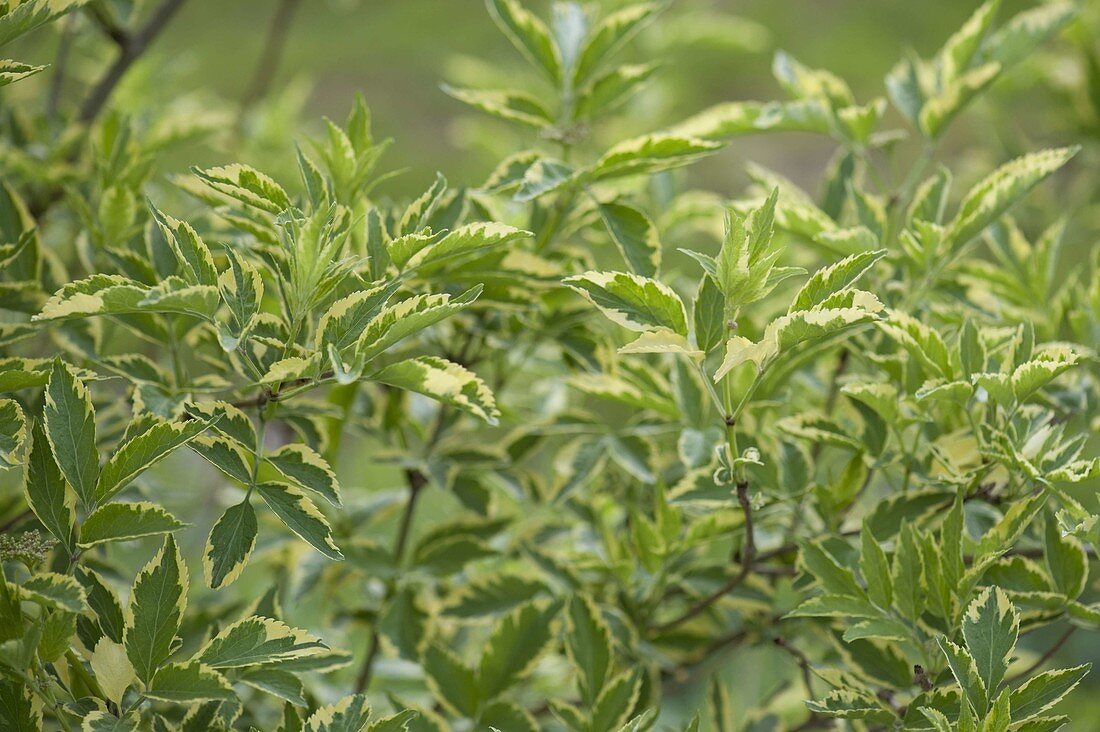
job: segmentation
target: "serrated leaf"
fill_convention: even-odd
[[[687,321],[685,308],[678,295],[666,285],[655,280],[624,272],[589,272],[568,278],[564,282],[595,305],[612,321],[632,331],[641,332],[664,328],[683,336],[687,336]]]
[[[323,515],[301,489],[291,485],[270,482],[257,484],[256,488],[267,504],[289,529],[330,559],[343,560],[343,555],[333,541],[331,528]]]
[[[599,204],[598,211],[609,234],[633,272],[644,277],[654,277],[660,265],[661,257],[661,245],[656,227],[648,217],[636,208],[615,202]]]
[[[300,486],[320,494],[334,506],[341,506],[340,490],[336,475],[326,460],[308,445],[299,443],[291,443],[263,456],[265,460],[270,463],[284,476]]]
[[[247,667],[262,664],[276,664],[282,661],[312,655],[328,649],[319,639],[303,630],[290,627],[280,621],[257,616],[240,620],[226,627],[198,653],[197,660],[214,669]]]
[[[72,577],[50,572],[36,574],[25,581],[20,587],[23,594],[32,601],[47,607],[74,613],[82,613],[85,609],[86,598],[83,590],[79,583]]]
[[[1027,154],[1003,165],[971,189],[960,204],[955,217],[949,227],[947,236],[953,246],[958,247],[968,242],[1003,214],[1040,182],[1066,164],[1077,152],[1077,148],[1058,148]]]
[[[126,628],[124,640],[127,655],[139,679],[148,684],[159,666],[172,653],[174,640],[179,629],[187,602],[188,575],[182,557],[172,536],[168,534],[161,549],[139,574],[134,584],[130,598],[129,621]]]
[[[108,542],[123,541],[173,532],[186,526],[160,506],[147,502],[113,503],[102,506],[87,517],[81,526],[80,545],[86,547]]]
[[[722,144],[682,135],[669,133],[660,133],[631,139],[618,143],[610,149],[594,164],[581,173],[585,180],[594,182],[630,176],[651,174],[690,164],[720,149]]]
[[[590,706],[596,703],[610,672],[612,657],[611,633],[595,604],[587,596],[575,595],[567,606],[566,621],[566,649],[573,664],[578,672],[577,681],[583,701]]]
[[[67,481],[86,506],[96,503],[96,485],[100,476],[99,455],[96,443],[95,413],[88,390],[71,368],[57,359],[53,365],[49,381],[46,387],[44,411],[45,429],[54,457]]]
[[[969,652],[975,662],[979,675],[988,694],[992,696],[999,687],[1007,670],[1009,655],[1015,646],[1019,628],[1019,616],[1006,594],[998,588],[987,588],[969,606],[962,620],[962,631]]]
[[[258,527],[255,513],[247,497],[242,502],[226,509],[211,529],[203,554],[204,573],[211,588],[218,588],[233,583],[243,570],[255,546]]]
[[[563,72],[561,53],[544,23],[520,4],[517,0],[486,0],[490,15],[500,29],[513,45],[530,63],[543,72],[556,83],[561,81]]]
[[[530,602],[514,611],[500,621],[485,644],[477,672],[477,685],[481,699],[492,699],[517,682],[528,672],[552,638],[551,610]]]
[[[212,423],[201,420],[189,420],[172,422],[160,422],[120,445],[102,468],[95,492],[95,502],[100,503],[108,500],[124,488],[140,474],[206,430]]]
[[[1029,679],[1011,692],[1010,701],[1013,720],[1017,722],[1034,718],[1047,711],[1055,705],[1080,683],[1090,671],[1092,664],[1085,664],[1071,668],[1054,670],[1038,674]]]
[[[438,357],[424,356],[393,363],[370,376],[370,380],[422,394],[467,412],[491,424],[496,424],[500,416],[493,395],[483,381],[465,367]]]
[[[53,456],[42,423],[37,421],[32,428],[32,439],[26,462],[24,492],[28,505],[42,524],[63,546],[70,550],[74,547],[75,496],[69,488]]]
[[[169,664],[157,670],[145,692],[145,696],[167,702],[182,703],[211,700],[226,700],[233,699],[235,695],[229,683],[213,669],[195,661]]]

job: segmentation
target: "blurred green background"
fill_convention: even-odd
[[[424,189],[438,169],[459,185],[479,183],[499,157],[472,123],[472,113],[440,91],[441,81],[460,82],[488,64],[504,85],[515,86],[515,75],[530,72],[488,17],[481,0],[299,0],[270,94],[283,96],[288,109],[300,101],[302,120],[313,127],[322,114],[342,119],[355,92],[363,92],[373,110],[377,135],[395,137],[390,163],[413,169],[397,180],[391,190],[407,194]],[[664,66],[644,101],[629,109],[622,124],[634,131],[650,131],[720,101],[751,98],[769,100],[781,94],[769,71],[775,49],[786,49],[808,65],[828,68],[848,80],[860,101],[883,95],[882,77],[906,49],[930,56],[978,4],[959,0],[678,0],[628,51],[640,61],[660,61]],[[245,96],[279,0],[190,0],[153,51],[164,64],[154,78],[144,79],[162,90],[167,80],[177,95],[200,90],[235,100]],[[788,135],[744,140],[703,170],[704,182],[721,194],[733,195],[744,180],[739,161],[750,157],[808,184],[816,180],[831,151],[831,143],[817,137]],[[1026,104],[1014,108],[1013,129],[1034,146],[1065,144],[1078,133],[1072,115],[1046,115],[1061,87],[1079,85],[1079,68],[1036,61],[1037,74],[1016,74],[1015,87],[1001,93],[1026,93]],[[960,149],[977,138],[1003,158],[1021,145],[1021,139],[999,139],[983,121],[986,110],[975,108],[969,124],[958,125],[953,143]],[[527,131],[500,126],[489,142],[504,149],[523,146]],[[1005,18],[1035,2],[1006,0],[1000,14]],[[533,0],[527,4],[546,18],[550,0]],[[612,7],[626,3],[603,0],[599,5]]]

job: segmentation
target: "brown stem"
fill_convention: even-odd
[[[81,108],[78,118],[82,123],[90,123],[99,115],[112,93],[126,72],[160,33],[186,0],[164,0],[153,11],[146,23],[133,33],[127,33],[111,36],[120,46],[119,57],[107,70],[92,90]]]
[[[409,467],[404,472],[408,487],[408,495],[395,540],[394,551],[395,565],[400,565],[404,556],[419,495],[428,482],[427,477],[417,468]],[[353,693],[363,693],[369,686],[380,645],[379,623],[377,618],[372,628],[365,657],[357,675]],[[382,608],[391,600],[396,590],[396,582],[390,580],[381,604]]]
[[[773,640],[776,646],[782,649],[791,655],[797,662],[801,671],[802,679],[804,685],[809,699],[813,699],[814,695],[812,684],[812,673],[809,659],[803,652],[790,644],[781,636],[776,636]]]
[[[29,507],[20,512],[0,526],[0,533],[5,533],[29,518],[34,514]]]
[[[281,0],[272,18],[258,63],[241,101],[241,110],[245,109],[263,98],[269,90],[279,65],[293,19],[301,0]]]
[[[739,481],[736,490],[738,502],[744,515],[745,541],[740,560],[740,571],[715,591],[692,606],[681,615],[654,628],[658,632],[665,632],[701,614],[730,591],[741,584],[752,571],[756,555],[752,507],[748,492],[748,481]]]

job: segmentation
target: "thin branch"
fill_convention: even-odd
[[[408,486],[407,499],[395,541],[394,552],[395,564],[400,565],[405,552],[416,507],[420,493],[427,484],[427,479],[418,468],[406,468],[404,472]],[[380,641],[379,618],[374,622],[368,642],[367,652],[357,675],[353,693],[362,693],[368,688],[373,672],[376,659],[380,649]],[[391,600],[394,593],[395,583],[390,582],[382,602],[383,607]]]
[[[241,101],[242,111],[266,96],[277,72],[290,28],[296,11],[302,0],[281,0],[271,20],[258,63]]]
[[[1044,665],[1048,661],[1058,652],[1076,631],[1077,626],[1070,626],[1048,650],[1038,659],[1024,670],[1009,679],[1009,683],[1011,683],[1029,676]]]
[[[756,555],[752,507],[748,492],[748,482],[739,481],[736,490],[738,502],[744,515],[745,541],[740,560],[740,571],[714,592],[696,603],[678,617],[655,627],[656,632],[664,632],[680,625],[704,612],[712,605],[742,583],[752,571]]]
[[[408,495],[395,540],[393,553],[395,564],[399,566],[404,557],[419,496],[429,482],[428,478],[418,467],[406,467],[404,473],[408,489]],[[378,618],[372,628],[365,657],[356,678],[354,693],[362,693],[369,687],[376,659],[380,649],[380,635]],[[442,436],[446,422],[446,408],[441,406],[425,443],[425,450],[430,451],[438,442]],[[380,606],[384,607],[392,600],[397,588],[396,581],[390,579]]]
[[[82,123],[90,123],[99,115],[114,90],[126,72],[143,53],[187,0],[164,0],[155,8],[145,24],[131,34],[126,34],[114,39],[120,44],[120,52],[118,58],[107,70],[89,94],[80,111],[78,118]]]
[[[788,653],[795,659],[799,666],[802,676],[802,680],[807,692],[807,698],[814,699],[814,693],[812,685],[812,674],[810,662],[807,656],[801,651],[787,642],[782,636],[775,636],[773,639],[774,644]]]

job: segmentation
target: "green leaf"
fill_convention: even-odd
[[[140,474],[206,430],[212,422],[200,420],[160,422],[130,439],[119,446],[103,467],[95,493],[95,503],[101,503],[108,500],[124,488]]]
[[[544,23],[526,9],[516,0],[485,0],[490,14],[499,28],[525,59],[542,71],[554,82],[560,82],[562,78],[562,63],[561,54]]]
[[[240,681],[255,688],[266,692],[297,706],[304,707],[308,706],[305,696],[305,689],[301,680],[292,673],[274,668],[257,667],[243,671],[239,677]]]
[[[486,642],[477,671],[477,685],[481,699],[492,699],[517,682],[530,670],[552,638],[552,622],[555,608],[530,603],[512,612],[499,622]]]
[[[313,491],[323,496],[334,506],[341,506],[341,501],[339,485],[335,474],[326,460],[308,445],[299,443],[292,443],[264,456],[265,460],[270,463],[285,477],[302,487]]]
[[[687,165],[709,155],[722,148],[722,144],[692,137],[669,133],[661,133],[630,139],[616,144],[591,166],[582,172],[584,180],[594,182],[630,176],[651,174]]]
[[[160,506],[146,502],[113,503],[102,506],[87,517],[81,526],[80,544],[83,548],[106,542],[123,541],[173,532],[186,526]]]
[[[370,712],[370,706],[365,696],[361,694],[345,697],[336,704],[322,707],[315,711],[307,720],[305,730],[309,732],[360,732],[367,724]]]
[[[703,275],[693,306],[693,324],[696,343],[701,350],[708,353],[725,341],[728,331],[724,310],[725,306],[724,296],[713,278],[708,275]]]
[[[133,667],[122,644],[113,642],[105,637],[98,641],[89,659],[89,663],[97,681],[107,699],[119,704],[126,690],[137,678]]]
[[[96,573],[88,569],[80,568],[77,572],[77,579],[83,586],[85,590],[87,603],[94,613],[100,627],[108,639],[117,643],[121,643],[124,637],[126,624],[121,604],[115,594]]]
[[[661,255],[661,245],[657,229],[651,220],[642,212],[632,207],[615,202],[599,204],[598,210],[609,234],[633,272],[644,277],[654,277],[660,265]]]
[[[21,464],[22,460],[21,452],[27,436],[26,421],[21,408],[17,402],[10,399],[0,399],[0,469],[14,467]]]
[[[604,17],[589,32],[582,47],[578,60],[574,68],[573,82],[576,87],[592,77],[605,61],[626,43],[640,28],[660,11],[661,7],[658,3],[646,2],[629,5]]]
[[[498,118],[531,126],[540,129],[550,126],[555,121],[538,99],[522,91],[506,90],[478,90],[457,88],[444,84],[443,91],[455,99]]]
[[[919,116],[919,128],[927,138],[936,139],[941,135],[948,125],[965,107],[969,102],[975,98],[995,81],[1002,71],[1001,64],[991,63],[973,69],[950,81],[939,93],[925,101]]]
[[[240,620],[226,627],[198,653],[197,660],[212,668],[218,669],[244,667],[261,664],[274,664],[287,660],[313,655],[328,648],[319,639],[302,630],[290,627],[280,621],[257,616]]]
[[[574,595],[567,608],[566,621],[566,650],[578,673],[577,681],[583,701],[590,706],[595,703],[608,677],[611,666],[612,650],[610,631],[595,604],[588,598],[582,595]]]
[[[211,668],[199,662],[190,662],[168,664],[156,671],[144,694],[148,697],[166,702],[183,703],[210,700],[229,700],[235,697],[232,687],[221,675]]]
[[[491,222],[473,222],[456,228],[446,233],[439,239],[418,252],[410,258],[405,267],[409,269],[416,269],[420,275],[436,271],[446,266],[453,266],[456,260],[484,253],[522,239],[533,237],[532,233],[508,225]]]
[[[65,478],[85,505],[93,505],[96,501],[96,485],[100,476],[99,455],[96,443],[95,413],[88,390],[69,366],[58,360],[54,362],[45,395],[44,417],[47,437],[54,456]]]
[[[812,712],[833,718],[862,720],[872,724],[891,725],[895,722],[896,716],[871,695],[853,690],[841,689],[829,693],[826,697],[817,701],[807,701],[806,705]]]
[[[461,715],[471,717],[476,713],[481,698],[475,673],[450,651],[436,643],[429,643],[424,648],[421,661],[430,686],[434,691],[437,698]]]
[[[171,654],[187,602],[188,576],[181,555],[173,537],[169,534],[160,550],[139,574],[133,586],[130,599],[130,619],[126,628],[124,642],[127,655],[139,679],[148,684],[160,664]]]
[[[537,722],[531,714],[515,703],[503,701],[497,701],[487,706],[479,716],[480,721],[490,729],[501,730],[509,730],[509,732],[538,732],[539,728]]]
[[[548,193],[559,190],[574,180],[575,172],[573,168],[562,162],[546,158],[540,158],[528,167],[524,173],[513,199],[518,202],[528,202]]]
[[[226,253],[230,267],[219,276],[218,283],[222,299],[228,307],[233,319],[229,326],[219,323],[219,342],[224,351],[229,352],[234,351],[251,330],[255,322],[264,293],[263,279],[256,267],[240,256],[235,249],[227,248]]]
[[[21,584],[21,591],[30,600],[44,606],[68,612],[77,613],[84,613],[86,600],[85,594],[79,583],[72,577],[50,572],[36,574]]]
[[[1052,708],[1084,679],[1091,669],[1091,664],[1085,664],[1071,668],[1054,670],[1037,674],[1012,691],[1010,699],[1013,721],[1018,722],[1036,717]]]
[[[271,178],[249,166],[238,164],[232,164],[227,166],[211,168],[206,170],[193,169],[193,173],[202,181],[217,192],[257,209],[273,214],[278,214],[291,206],[289,197],[283,188]]]
[[[584,296],[601,310],[612,321],[632,331],[643,332],[664,328],[683,336],[687,336],[687,318],[683,302],[671,288],[655,280],[623,272],[589,272],[564,279],[565,284]]]
[[[47,615],[42,625],[41,635],[38,642],[37,653],[40,661],[44,663],[51,663],[58,660],[64,653],[70,649],[72,639],[76,632],[76,624],[77,614],[65,611],[56,611]]]
[[[1085,549],[1077,538],[1071,535],[1063,536],[1054,515],[1048,515],[1046,519],[1046,528],[1044,538],[1044,559],[1055,589],[1069,599],[1076,599],[1084,592],[1088,577],[1088,559]]]
[[[549,589],[543,582],[516,574],[503,574],[495,573],[478,577],[464,586],[448,599],[441,610],[444,614],[453,617],[475,620],[510,611],[519,605],[546,593]]]
[[[861,548],[859,564],[860,572],[867,586],[867,593],[871,600],[880,607],[886,609],[891,607],[893,595],[893,585],[889,561],[881,545],[865,524],[861,531]]]
[[[484,382],[472,372],[456,363],[432,356],[424,356],[417,358],[396,362],[371,375],[370,380],[422,394],[467,412],[491,424],[497,424],[500,415],[493,396]]]
[[[789,311],[809,310],[819,305],[830,296],[849,287],[887,254],[885,249],[854,254],[816,272],[797,293]]]
[[[928,589],[926,585],[926,576],[923,553],[920,543],[920,538],[911,523],[906,522],[902,526],[897,547],[894,554],[891,574],[893,582],[895,604],[903,616],[915,622],[920,618],[926,604]]]
[[[289,529],[330,559],[343,560],[343,555],[333,541],[331,528],[323,515],[301,489],[291,485],[267,482],[258,484],[256,488],[267,504]]]
[[[216,589],[230,584],[236,580],[246,565],[256,543],[257,529],[257,521],[255,513],[247,497],[241,503],[228,507],[212,528],[203,553],[204,574],[210,587]]]
[[[1040,182],[1065,165],[1077,153],[1077,148],[1058,148],[1027,154],[1007,163],[988,176],[970,190],[961,203],[954,219],[948,228],[947,237],[954,247],[960,247],[982,232],[987,226],[995,221]]]
[[[398,288],[399,284],[395,282],[357,291],[335,302],[321,318],[317,328],[317,338],[315,348],[320,351],[325,351],[330,344],[342,351],[356,342],[366,327],[379,313]]]
[[[357,363],[365,364],[405,338],[430,326],[458,312],[478,298],[482,291],[480,284],[455,297],[447,295],[418,295],[385,308],[369,322],[356,342],[355,359]]]
[[[1006,68],[1028,57],[1034,49],[1067,25],[1078,13],[1078,9],[1071,2],[1052,2],[1025,11],[1018,14],[987,38],[982,54]]]
[[[140,728],[141,720],[138,712],[129,712],[120,718],[111,713],[100,711],[95,711],[83,718],[81,732],[137,732]]]
[[[863,589],[859,586],[851,569],[845,567],[819,543],[808,543],[803,545],[799,553],[799,562],[804,570],[813,576],[827,593],[861,598],[865,596]]]
[[[75,548],[74,526],[75,516],[75,496],[69,488],[53,456],[41,422],[36,422],[32,429],[32,442],[27,458],[24,485],[24,493],[28,505],[45,528],[68,550]]]
[[[969,606],[963,618],[962,630],[969,653],[973,658],[984,687],[990,696],[996,692],[1007,670],[1009,655],[1015,646],[1019,628],[1019,616],[1006,594],[999,588],[986,588]]]
[[[601,691],[591,713],[593,729],[616,729],[627,722],[638,701],[642,685],[642,675],[634,670],[629,670],[608,681]]]
[[[26,64],[9,59],[0,59],[0,88],[33,75],[43,70],[48,67],[40,65],[38,66]]]
[[[211,252],[205,243],[188,223],[182,222],[163,213],[150,203],[150,209],[166,240],[176,257],[187,281],[194,284],[214,286],[218,284],[219,277]]]
[[[983,715],[987,709],[987,691],[974,659],[966,650],[944,638],[940,638],[938,642],[941,649],[947,659],[949,668],[966,697],[969,706],[976,710],[979,715]]]

